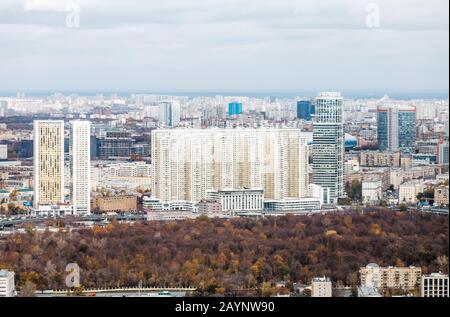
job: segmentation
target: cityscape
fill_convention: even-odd
[[[449,297],[449,104],[448,87],[448,19],[446,15],[445,61],[438,65],[444,74],[444,85],[415,89],[411,78],[404,77],[412,89],[371,87],[369,83],[361,83],[361,88],[345,89],[345,80],[331,85],[326,82],[320,87],[344,87],[340,89],[304,87],[268,90],[245,86],[237,90],[204,88],[182,90],[177,77],[167,89],[138,89],[92,86],[90,78],[69,89],[57,85],[12,86],[0,79],[0,297],[166,297],[185,298],[208,297],[287,297],[291,298],[328,297]],[[53,1],[25,1],[25,12],[43,12]],[[70,11],[67,19],[83,32],[83,14],[71,21]],[[109,75],[97,71],[93,77],[107,84]],[[50,66],[48,76],[54,84],[59,81]],[[190,76],[207,76],[206,66]],[[17,82],[11,71],[4,67],[12,83]],[[445,7],[444,2],[432,1],[435,8]],[[319,72],[335,72],[325,65]]]

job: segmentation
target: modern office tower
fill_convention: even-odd
[[[38,207],[41,205],[50,205],[64,202],[64,122],[55,120],[36,120],[34,123],[34,201],[34,207]]]
[[[4,270],[0,270],[0,297],[13,297],[16,295],[15,288],[15,283],[14,279],[15,273],[10,271]]]
[[[448,274],[436,273],[432,273],[429,275],[423,275],[421,278],[421,297],[450,297],[449,286],[449,278]]]
[[[132,155],[132,146],[135,142],[133,138],[131,137],[131,133],[127,132],[120,132],[108,131],[105,137],[98,139],[98,152],[99,158],[107,160],[109,159],[128,158]]]
[[[330,203],[336,203],[338,199],[344,195],[344,171],[343,166],[344,162],[344,142],[343,119],[343,99],[340,93],[321,93],[316,99],[316,116],[313,125],[313,183],[330,189]]]
[[[297,102],[297,118],[305,120],[310,121],[315,113],[315,107],[311,101],[309,100],[301,100]]]
[[[159,122],[161,127],[170,127],[170,128],[178,126],[180,122],[181,109],[180,102],[178,101],[164,101],[159,104]]]
[[[228,116],[232,116],[241,114],[243,111],[243,107],[241,102],[230,102],[228,105]]]
[[[437,160],[439,165],[449,164],[449,141],[441,143],[438,144],[437,155]]]
[[[264,198],[281,199],[291,197],[301,197],[306,196],[308,183],[307,170],[307,142],[300,137],[300,131],[296,129],[278,129],[272,128],[250,129],[241,128],[231,129],[164,129],[152,131],[153,185],[153,196],[164,201],[173,201],[180,200],[197,202],[206,198],[207,191],[249,188],[264,188]]]
[[[396,151],[400,149],[404,149],[406,150],[411,149],[414,145],[416,114],[416,107],[410,107],[391,105],[387,106],[379,106],[377,109],[377,129],[379,148],[382,151]]]
[[[70,141],[72,181],[71,186],[71,195],[74,215],[90,214],[90,172],[91,168],[90,161],[90,141],[91,123],[88,121],[73,121],[71,124],[71,130]]]

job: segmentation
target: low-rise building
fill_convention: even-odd
[[[132,195],[122,195],[118,196],[102,196],[93,198],[92,207],[93,212],[102,212],[100,213],[109,212],[129,212],[137,210],[137,197]]]
[[[362,185],[362,198],[364,203],[374,203],[380,201],[382,197],[382,183],[380,179],[378,178],[371,178],[363,180]]]
[[[264,201],[264,214],[279,214],[302,213],[306,213],[314,211],[319,211],[321,208],[321,201],[316,198],[292,198],[294,199],[274,200],[268,200]]]
[[[444,206],[449,205],[449,186],[438,186],[440,187],[436,187],[434,191],[434,199],[435,205],[440,206]]]
[[[146,196],[143,198],[142,205],[143,203],[143,208],[152,211],[161,211],[162,209],[162,204],[160,199],[159,199]]]
[[[15,273],[10,271],[4,270],[0,270],[0,297],[14,297],[16,292],[15,291],[15,283],[14,279]]]
[[[354,173],[359,172],[360,168],[360,166],[358,160],[354,159],[349,159],[351,160],[346,160],[344,163],[344,173],[345,175]]]
[[[6,144],[0,144],[0,160],[7,160],[8,158],[8,145]]]
[[[243,211],[248,212],[261,212],[264,207],[264,193],[263,189],[249,189],[246,188],[242,189],[227,189],[216,191],[211,191],[207,192],[207,200],[214,200],[220,203],[223,212]]]
[[[363,286],[359,286],[357,289],[357,296],[360,297],[382,297],[382,295],[376,288],[372,287]]]
[[[312,288],[311,297],[332,297],[332,284],[331,280],[327,277],[314,277],[312,281]]]
[[[449,276],[441,273],[434,273],[422,276],[421,281],[421,297],[449,297]]]
[[[417,195],[422,192],[423,192],[423,185],[422,181],[418,180],[414,180],[416,181],[410,181],[400,185],[399,190],[399,204],[415,204],[418,202]]]
[[[360,153],[360,165],[366,167],[400,167],[401,156],[400,152],[391,152],[369,151],[364,151]]]
[[[35,217],[38,216],[42,216],[46,217],[50,216],[54,217],[59,216],[59,217],[68,216],[74,215],[73,207],[69,204],[58,204],[54,205],[39,205],[38,207],[34,208],[31,209],[31,215]]]
[[[420,285],[421,275],[421,268],[412,266],[408,267],[381,267],[373,263],[359,269],[361,286],[383,290],[392,289],[413,290]]]
[[[330,204],[330,188],[325,188],[319,185],[315,184],[309,184],[308,187],[308,192],[307,197],[310,198],[315,198],[320,200],[321,205],[324,204]]]
[[[214,214],[221,213],[222,209],[220,202],[213,200],[203,200],[199,202],[198,207],[198,212],[201,214]]]
[[[400,186],[404,181],[403,170],[399,168],[395,168],[390,170],[390,185],[392,185],[397,192]]]

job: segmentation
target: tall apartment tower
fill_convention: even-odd
[[[412,149],[414,145],[416,114],[416,108],[412,106],[406,106],[389,105],[385,106],[379,106],[377,109],[377,133],[379,148],[382,151],[396,151],[400,149]]]
[[[320,93],[316,100],[316,116],[313,125],[313,183],[330,189],[330,196],[328,200],[333,203],[336,203],[338,199],[344,195],[344,171],[343,167],[344,155],[344,141],[343,118],[343,99],[340,93],[330,92],[332,93]]]
[[[300,131],[296,129],[276,129],[272,128],[250,129],[241,128],[231,129],[212,129],[162,129],[152,131],[153,184],[154,196],[164,201],[172,201],[177,200],[197,202],[206,198],[206,193],[211,190],[223,190],[249,188],[254,189],[264,189],[264,197],[272,199],[297,198],[307,195],[308,178],[307,142],[300,137]]]
[[[64,202],[64,122],[55,120],[36,120],[34,123],[34,152],[33,156],[34,162],[34,207],[38,207],[41,205],[50,205]]]
[[[90,172],[91,168],[90,163],[90,139],[91,123],[88,121],[72,121],[71,124],[70,147],[71,157],[71,169],[72,175],[71,194],[74,215],[90,214]]]
[[[178,101],[164,101],[159,104],[159,116],[160,126],[165,127],[170,127],[170,128],[178,126],[180,122],[181,109],[180,102]]]

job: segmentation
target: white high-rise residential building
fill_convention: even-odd
[[[437,273],[433,273],[429,275],[423,275],[421,278],[421,297],[449,297],[449,278],[448,274]]]
[[[164,101],[159,103],[159,122],[160,126],[165,127],[174,127],[178,126],[180,122],[181,110],[180,102],[175,100],[173,101]]]
[[[344,141],[343,118],[343,99],[339,93],[321,93],[316,99],[316,114],[313,126],[313,183],[330,189],[330,202],[336,203],[338,199],[344,195],[344,171],[343,167],[344,161]]]
[[[72,175],[71,192],[73,209],[74,215],[89,214],[90,212],[90,195],[91,191],[90,184],[90,173],[91,169],[90,160],[90,141],[91,123],[88,121],[72,121],[71,124],[70,147],[71,153],[71,165]]]
[[[306,196],[308,183],[307,170],[307,149],[306,140],[301,139],[299,129],[276,129],[272,128],[250,129],[243,128],[229,129],[213,129],[164,129],[152,131],[153,185],[153,196],[164,201],[175,201],[180,200],[197,202],[206,198],[207,191],[214,190],[250,188],[260,188],[264,190],[264,197],[271,199],[297,198]]]
[[[15,286],[14,277],[15,273],[10,271],[4,270],[0,270],[0,297],[14,297],[15,295]]]
[[[329,278],[325,277],[317,277],[312,279],[312,290],[311,297],[332,297],[332,283]]]
[[[41,205],[50,205],[64,202],[64,122],[56,120],[36,120],[34,123],[34,151],[33,155],[34,161],[34,207],[37,208]]]

